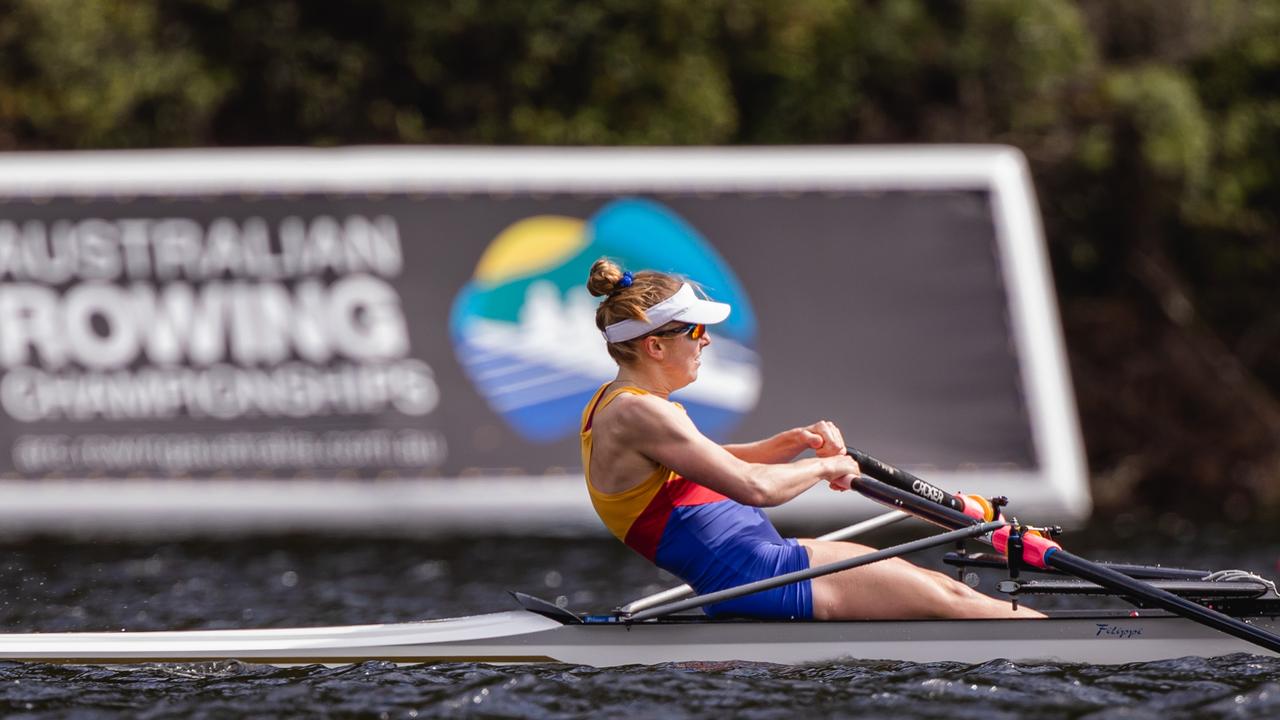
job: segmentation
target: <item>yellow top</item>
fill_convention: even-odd
[[[675,471],[660,465],[640,483],[633,487],[618,493],[605,493],[597,489],[590,481],[590,464],[592,445],[592,434],[591,425],[596,412],[606,406],[621,394],[650,395],[648,391],[632,386],[620,386],[604,397],[604,392],[609,384],[605,384],[597,392],[583,411],[581,435],[582,460],[589,493],[593,506],[606,527],[617,537],[624,542],[631,527],[666,484],[677,477]]]

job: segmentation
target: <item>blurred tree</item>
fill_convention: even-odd
[[[346,4],[275,0],[261,2],[188,0],[164,4],[166,14],[181,24],[202,29],[195,40],[203,56],[238,81],[219,108],[212,139],[222,144],[445,143],[714,143],[730,141],[736,124],[735,107],[714,44],[715,5],[637,0],[579,3],[562,0],[404,3],[386,0]]]
[[[232,79],[212,72],[202,56],[187,47],[195,29],[162,21],[157,3],[101,0],[6,0],[0,8],[0,55],[6,59],[0,67],[0,148],[85,148],[190,145],[207,143],[210,117]]]
[[[1098,498],[1103,506],[1119,507],[1139,498],[1159,498],[1193,512],[1207,500],[1239,519],[1257,509],[1259,499],[1274,510],[1280,502],[1280,376],[1276,362],[1275,312],[1280,291],[1276,218],[1265,197],[1280,177],[1280,154],[1263,118],[1275,103],[1277,3],[1209,2],[1180,3],[1175,14],[1162,2],[1109,3],[1082,2],[1104,55],[1102,71],[1086,100],[1068,108],[1083,131],[1076,156],[1039,172],[1081,408]]]

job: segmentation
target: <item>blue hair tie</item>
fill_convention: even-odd
[[[621,278],[617,283],[617,287],[622,288],[626,288],[631,286],[633,282],[633,274],[629,271],[624,271]]]

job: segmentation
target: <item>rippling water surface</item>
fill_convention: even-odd
[[[700,663],[606,669],[558,665],[498,667],[470,664],[396,666],[378,661],[332,669],[316,666],[283,669],[235,662],[157,665],[127,668],[0,663],[0,713],[7,717],[236,717],[240,716],[423,717],[448,716],[545,717],[780,717],[811,716],[1009,718],[1030,716],[1107,718],[1280,717],[1280,659],[1240,655],[1206,660],[1192,658],[1122,666],[1016,664],[1000,661],[980,665],[859,662],[793,667],[744,663]],[[667,585],[671,580],[613,541],[492,537],[447,541],[317,537],[285,537],[178,543],[29,540],[0,543],[0,625],[4,632],[275,627],[403,621],[510,609],[505,590],[519,589],[582,609],[604,610]],[[1274,540],[1228,543],[1211,533],[1178,542],[1143,542],[1098,531],[1071,540],[1072,549],[1103,559],[1253,569],[1275,577],[1279,548]]]

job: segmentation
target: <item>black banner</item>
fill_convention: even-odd
[[[595,301],[585,293],[586,268],[599,256],[612,256],[631,269],[652,268],[686,274],[735,311],[713,334],[698,382],[678,396],[703,431],[722,441],[754,439],[823,418],[839,422],[848,440],[901,464],[949,469],[1035,469],[1037,463],[1010,323],[989,193],[982,191],[636,194],[423,194],[10,199],[0,204],[0,475],[8,477],[398,477],[574,474],[580,470],[577,423],[585,399],[614,371],[592,319]]]

